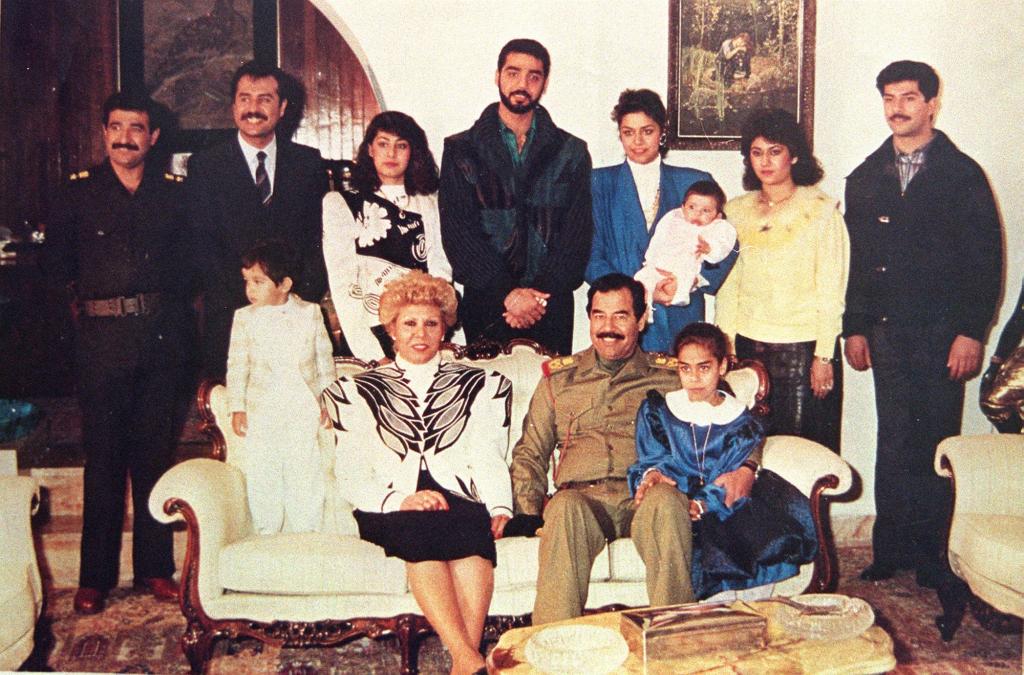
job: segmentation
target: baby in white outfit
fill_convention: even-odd
[[[688,188],[681,206],[666,213],[657,223],[647,249],[643,266],[633,277],[645,286],[647,306],[653,310],[652,298],[656,284],[667,276],[663,272],[673,274],[677,281],[677,289],[670,305],[688,305],[691,291],[708,283],[700,274],[702,264],[706,262],[714,264],[723,261],[734,248],[737,240],[736,230],[723,216],[725,194],[714,181],[703,180],[695,183]]]

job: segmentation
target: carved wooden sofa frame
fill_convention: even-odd
[[[420,640],[434,631],[412,602],[408,610],[375,617],[372,611],[342,611],[312,620],[285,620],[238,617],[213,617],[203,601],[203,542],[215,546],[222,541],[202,527],[205,515],[198,513],[194,503],[218,504],[218,493],[230,491],[226,482],[240,480],[240,472],[225,462],[229,445],[218,423],[214,403],[224,388],[216,382],[203,382],[197,396],[203,430],[213,442],[212,458],[191,459],[165,473],[151,495],[150,510],[163,522],[184,521],[187,532],[187,547],[181,579],[180,605],[187,624],[180,643],[194,673],[204,672],[217,639],[253,638],[280,647],[335,646],[360,637],[377,639],[394,636],[399,642],[402,675],[418,672],[417,656]],[[835,551],[827,521],[827,497],[843,493],[852,485],[849,465],[822,446],[800,438],[770,436],[765,448],[764,465],[787,478],[810,497],[814,521],[818,530],[819,555],[811,564],[805,565],[798,576],[775,585],[774,593],[791,595],[806,591],[822,592],[834,590],[838,577]],[[509,628],[529,625],[536,568],[536,539],[513,538],[500,540],[494,602],[485,626],[484,641],[495,641]],[[643,567],[629,539],[612,542],[598,558],[592,578],[588,613],[647,604]],[[464,359],[512,376],[518,417],[513,413],[513,443],[545,355],[537,344],[516,340],[505,347],[477,348],[471,351],[453,344],[442,348],[451,358]],[[733,363],[733,370],[749,368],[756,376],[755,410],[764,414],[768,383],[766,372],[759,362]],[[537,366],[531,382],[518,382],[502,364],[505,359],[526,358]],[[506,563],[505,569],[517,570],[522,579],[508,586],[507,599],[498,598],[503,561],[518,558],[520,563]],[[370,366],[354,359],[336,359],[339,372]],[[608,570],[617,566],[627,570],[620,580],[612,570],[603,581],[598,574],[599,565]],[[247,506],[243,503],[244,514],[223,512],[217,516],[226,522],[248,517]],[[504,614],[498,604],[514,608]]]

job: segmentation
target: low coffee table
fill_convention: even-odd
[[[858,637],[839,641],[820,641],[795,638],[784,633],[773,617],[781,605],[773,602],[756,602],[749,605],[768,618],[768,646],[754,651],[704,654],[670,661],[652,660],[645,667],[641,655],[631,652],[624,664],[612,673],[644,673],[652,675],[675,675],[688,672],[715,673],[828,673],[838,675],[855,675],[887,672],[896,667],[892,639],[883,629],[874,625]],[[488,672],[494,675],[526,675],[540,672],[531,666],[525,656],[525,646],[533,634],[550,626],[576,624],[603,626],[619,632],[620,612],[607,612],[556,623],[510,630],[503,635],[487,659]]]

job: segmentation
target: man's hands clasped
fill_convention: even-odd
[[[544,316],[550,294],[530,288],[515,288],[507,295],[504,302],[505,311],[503,317],[508,325],[514,329],[526,329],[531,327]]]

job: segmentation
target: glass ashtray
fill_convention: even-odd
[[[806,606],[806,610],[786,604],[781,605],[775,615],[780,627],[787,633],[795,637],[813,640],[841,640],[853,638],[860,635],[874,624],[874,612],[870,605],[862,599],[838,594],[803,594],[790,599],[796,603]]]

